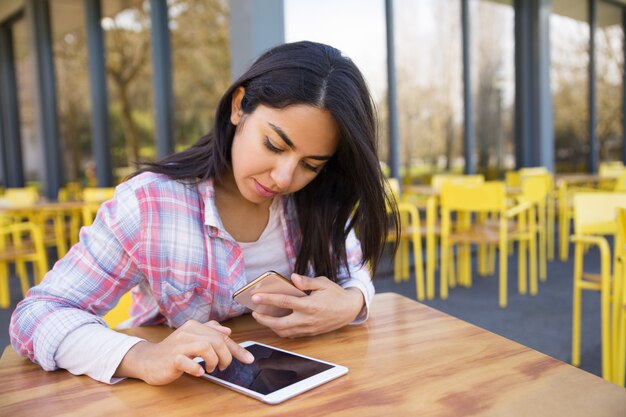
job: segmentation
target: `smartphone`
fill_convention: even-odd
[[[229,366],[222,371],[216,368],[213,372],[209,373],[205,371],[204,378],[269,404],[277,404],[306,391],[346,374],[349,370],[346,367],[284,350],[250,340],[239,344],[253,354],[255,361],[251,364],[244,364],[234,358]],[[202,358],[194,359],[205,368]]]
[[[282,317],[291,313],[291,310],[272,306],[255,304],[251,299],[253,294],[260,293],[282,294],[299,297],[306,296],[306,293],[297,288],[291,281],[274,271],[268,271],[238,290],[233,295],[234,301],[247,307],[252,310],[260,313],[278,317]]]

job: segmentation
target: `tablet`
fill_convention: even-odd
[[[239,344],[253,354],[255,360],[252,364],[246,365],[234,358],[231,364],[223,371],[216,368],[214,372],[203,374],[204,378],[269,404],[277,404],[345,374],[349,371],[346,367],[327,362],[273,347],[253,341],[248,341]],[[200,358],[195,359],[204,367],[204,361]]]

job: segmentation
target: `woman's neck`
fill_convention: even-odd
[[[215,195],[215,203],[220,217],[225,228],[234,239],[241,242],[252,242],[258,239],[268,223],[269,215],[269,210],[272,200],[259,204],[252,203],[243,197],[238,188],[231,172],[229,172],[215,179],[214,183]]]

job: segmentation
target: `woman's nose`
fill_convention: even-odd
[[[296,166],[297,165],[290,161],[288,162],[281,162],[272,170],[271,175],[272,179],[276,185],[281,191],[286,189],[290,186],[293,181]]]

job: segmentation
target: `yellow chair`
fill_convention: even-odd
[[[507,304],[507,283],[508,245],[509,241],[518,240],[520,244],[518,280],[519,293],[526,293],[526,252],[530,246],[531,280],[531,294],[537,293],[536,271],[536,255],[534,221],[535,214],[532,205],[526,201],[508,209],[505,185],[500,182],[488,182],[477,185],[463,185],[451,183],[443,184],[441,194],[441,298],[446,299],[448,295],[448,283],[450,279],[448,270],[449,258],[452,253],[453,245],[461,245],[459,252],[459,282],[471,287],[471,262],[469,248],[469,244],[497,244],[500,252],[499,275],[499,304],[503,309]],[[457,223],[453,231],[451,218],[453,213],[457,215]],[[519,222],[512,228],[508,222],[514,218]]]
[[[545,209],[546,221],[545,225],[546,245],[545,249],[546,249],[547,260],[553,261],[555,254],[555,240],[556,206],[557,194],[555,188],[553,175],[546,167],[530,167],[520,169],[519,172],[520,180],[519,185],[520,187],[524,178],[537,176],[543,178],[546,183],[547,193],[545,200]]]
[[[451,174],[437,174],[432,176],[431,181],[431,188],[435,192],[426,199],[426,228],[422,231],[426,237],[426,252],[427,256],[426,269],[426,279],[427,295],[428,299],[433,299],[435,292],[435,271],[437,263],[437,238],[441,233],[440,228],[441,226],[439,218],[438,209],[439,204],[438,200],[443,184],[447,183],[472,185],[484,183],[484,176],[480,174],[469,175]],[[453,287],[456,284],[455,279],[449,282]],[[453,268],[452,258],[449,263],[449,268]]]
[[[16,273],[19,277],[23,296],[25,296],[29,288],[29,284],[26,266],[26,262],[33,263],[34,279],[35,284],[39,283],[47,271],[47,258],[42,233],[38,225],[30,222],[21,222],[10,224],[0,224],[0,308],[8,308],[11,302],[9,288],[9,264],[14,262]]]
[[[616,239],[615,252],[618,259],[615,266],[619,265],[614,274],[612,308],[611,318],[612,318],[611,334],[612,350],[612,382],[620,386],[625,386],[626,378],[626,209],[620,207],[617,211],[618,234]]]
[[[590,183],[582,183],[570,184],[565,180],[560,180],[557,184],[558,219],[559,227],[559,257],[561,261],[567,261],[569,256],[570,224],[574,216],[574,208],[573,197],[576,193],[585,192],[599,192],[601,191]]]
[[[18,188],[9,188],[5,189],[3,196],[3,200],[8,201],[12,206],[19,207],[26,206],[31,206],[35,204],[40,198],[38,190],[34,187],[22,187]]]
[[[394,258],[394,281],[397,283],[403,280],[408,280],[409,276],[409,243],[413,247],[414,269],[416,280],[416,296],[418,300],[424,300],[425,296],[422,250],[419,213],[416,207],[410,203],[400,201],[400,189],[398,181],[394,177],[387,180],[387,185],[396,199],[398,212],[400,216],[400,244]],[[390,240],[396,236],[389,236]]]
[[[114,187],[87,187],[82,190],[82,196],[84,204],[81,210],[81,216],[82,224],[85,226],[91,225],[101,203],[113,198],[115,189]],[[72,237],[72,245],[78,241],[80,224],[78,220],[73,216],[70,228],[71,230],[70,234]]]
[[[606,380],[611,380],[610,358],[611,354],[610,329],[611,277],[611,253],[608,241],[605,236],[616,236],[618,230],[616,222],[616,210],[621,207],[626,207],[626,193],[599,192],[585,193],[581,192],[574,195],[574,234],[571,239],[575,246],[573,284],[572,341],[572,364],[578,366],[580,362],[582,290],[590,290],[600,292],[601,314],[602,375]],[[600,254],[600,274],[584,272],[584,255],[589,246],[598,247]],[[619,269],[616,262],[614,269]]]
[[[613,190],[616,181],[622,173],[626,172],[626,169],[621,161],[608,161],[600,163],[599,168],[598,175],[600,179],[598,184],[598,188],[602,190],[609,191]]]
[[[131,291],[127,291],[119,300],[117,305],[106,314],[103,318],[104,320],[110,328],[114,328],[124,321],[130,318],[130,314],[129,311],[132,304],[132,300]]]
[[[57,199],[59,202],[78,201],[82,200],[82,187],[80,183],[76,182],[69,182],[58,191]]]
[[[87,187],[83,189],[82,196],[84,202],[89,203],[101,203],[108,200],[112,199],[114,195],[115,187]]]
[[[538,239],[539,265],[539,277],[541,281],[546,281],[547,277],[547,270],[548,234],[547,205],[550,192],[550,178],[544,175],[534,175],[532,176],[522,176],[521,185],[522,193],[518,198],[519,202],[528,202],[535,206],[537,214],[537,229],[539,240]]]
[[[50,209],[37,209],[35,206],[40,199],[39,190],[34,186],[29,187],[15,188],[8,188],[3,196],[3,200],[7,201],[16,208],[13,212],[13,216],[16,221],[28,221],[36,223],[40,227],[43,234],[43,242],[46,247],[56,247],[58,257],[61,258],[67,251],[67,246],[65,238],[65,225],[63,213],[58,210]]]

